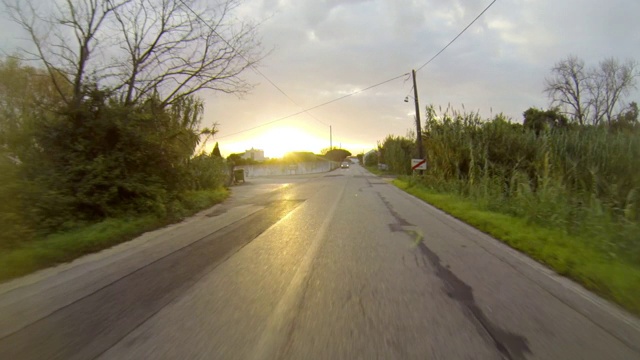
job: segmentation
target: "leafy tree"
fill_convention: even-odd
[[[159,100],[151,99],[133,108],[122,103],[108,100],[104,92],[93,90],[85,95],[80,109],[68,115],[63,114],[46,123],[36,132],[35,141],[39,145],[40,153],[33,162],[25,164],[30,178],[37,182],[40,187],[56,194],[60,199],[42,203],[37,212],[42,224],[49,228],[54,229],[64,225],[65,219],[75,219],[79,221],[94,221],[108,217],[139,213],[155,213],[164,217],[169,210],[168,206],[193,185],[188,180],[190,172],[189,167],[193,152],[199,141],[199,127],[202,111],[202,104],[198,99],[183,98],[169,109],[165,109]]]
[[[523,121],[524,128],[534,131],[537,136],[542,132],[550,129],[567,128],[569,120],[562,114],[561,114],[557,108],[551,109],[544,111],[532,107],[526,110],[523,114],[524,118],[524,123]]]
[[[639,113],[638,104],[635,102],[631,102],[625,111],[621,112],[614,120],[611,124],[610,128],[614,131],[627,131],[631,132],[635,130],[640,128],[638,119]]]
[[[257,164],[261,163],[257,161],[249,158],[250,159],[243,158],[244,153],[233,153],[235,154],[230,154],[227,158],[227,160],[230,164],[235,165],[251,165]]]
[[[16,58],[12,57],[0,61],[0,146],[24,162],[34,147],[33,132],[47,118],[51,115],[50,109],[59,108],[62,104],[61,99],[54,89],[53,82],[42,69],[26,66]]]
[[[227,161],[236,165],[241,165],[241,163],[244,159],[241,156],[241,154],[232,153],[227,157]]]
[[[222,158],[221,152],[220,151],[218,142],[217,141],[212,152],[211,156],[213,156],[217,157]]]
[[[209,155],[201,154],[191,159],[189,168],[191,178],[193,182],[192,189],[197,190],[203,190],[214,189],[218,187],[222,184],[226,184],[230,174],[227,168],[227,163],[219,156],[215,156],[213,153]]]
[[[282,160],[286,164],[292,164],[308,162],[314,162],[318,160],[318,156],[311,152],[297,151],[299,152],[290,152],[284,155]]]
[[[0,61],[0,198],[2,202],[0,213],[0,247],[13,246],[26,241],[36,235],[37,224],[35,220],[34,211],[52,198],[57,197],[56,202],[62,206],[65,202],[53,192],[47,192],[34,181],[34,177],[28,175],[28,170],[34,167],[41,151],[35,139],[35,133],[52,116],[49,109],[58,107],[61,102],[45,70],[23,65],[18,59],[11,57]],[[41,176],[46,176],[46,169],[41,169]]]
[[[378,153],[379,152],[371,152],[373,153],[366,154],[365,153],[366,157],[364,157],[364,165],[367,166],[376,166],[378,163],[379,158]]]
[[[203,132],[214,134],[215,130],[199,130],[204,105],[195,97],[183,97],[167,107],[154,97],[138,104],[127,105],[94,86],[85,89],[79,106],[67,105],[62,102],[42,71],[10,61],[0,63],[0,74],[9,75],[0,77],[0,136],[5,186],[0,191],[6,204],[12,204],[13,214],[23,214],[21,223],[13,217],[3,219],[15,224],[14,231],[4,226],[5,233],[21,234],[20,226],[45,233],[75,226],[86,221],[96,221],[107,217],[141,213],[153,213],[163,216],[169,214],[184,192],[193,189],[203,189],[222,184],[220,176],[208,176],[220,166],[220,161],[203,161],[191,158]],[[52,110],[44,107],[48,104],[52,104]]]
[[[30,240],[33,236],[34,232],[30,225],[28,218],[29,213],[25,207],[25,203],[23,197],[26,184],[21,178],[20,173],[21,170],[20,165],[15,158],[0,148],[0,200],[0,227],[2,231],[0,235],[0,249],[11,247]]]
[[[348,150],[342,149],[335,149],[335,148],[328,151],[324,154],[324,157],[328,160],[338,162],[343,162],[346,157],[351,156],[351,154]]]

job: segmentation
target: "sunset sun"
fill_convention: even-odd
[[[272,158],[277,158],[281,157],[287,153],[293,151],[307,151],[318,152],[321,148],[326,146],[325,141],[314,134],[309,133],[298,128],[292,127],[278,127],[266,131],[263,135],[258,137],[257,144],[265,151],[265,155]]]

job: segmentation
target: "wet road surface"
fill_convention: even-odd
[[[482,233],[404,193],[357,166],[324,174],[249,180],[235,189],[232,199],[174,226],[154,231],[128,243],[0,286],[0,359],[489,359],[640,359],[640,326],[635,318]]]

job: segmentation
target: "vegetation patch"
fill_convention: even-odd
[[[387,170],[383,170],[379,169],[377,165],[370,165],[364,167],[370,172],[374,174],[379,176],[390,175],[394,175],[396,174],[392,172]]]
[[[370,165],[364,167],[370,172],[376,175],[384,175],[385,173],[385,171],[378,169],[377,165]]]
[[[610,253],[603,252],[588,239],[582,236],[568,234],[562,229],[546,227],[533,223],[522,217],[489,210],[481,203],[455,194],[430,190],[425,186],[411,181],[407,176],[392,182],[399,188],[439,208],[455,217],[504,242],[514,248],[525,253],[540,262],[547,265],[560,274],[570,278],[602,296],[616,302],[636,314],[640,314],[640,266],[620,258]]]
[[[30,273],[37,270],[65,262],[71,261],[81,256],[102,250],[132,239],[144,233],[180,220],[184,217],[189,216],[223,201],[230,194],[226,188],[220,188],[213,190],[189,191],[179,206],[179,215],[175,213],[168,217],[160,217],[156,215],[143,215],[134,217],[108,218],[92,224],[81,226],[70,230],[52,234],[27,242],[20,246],[0,251],[0,281],[4,281]]]
[[[54,91],[56,83],[66,83],[45,69],[26,65],[14,58],[0,59],[0,91],[0,122],[0,254],[0,280],[5,280],[115,245],[150,230],[179,220],[223,200],[229,192],[222,187],[229,182],[230,166],[221,156],[219,151],[206,154],[203,143],[216,133],[215,125],[211,128],[201,127],[204,103],[190,92],[165,102],[157,91],[128,102],[118,93],[81,80],[76,92],[63,86]]]
[[[111,246],[148,230],[177,220],[224,198],[227,192],[220,187],[230,184],[233,165],[223,159],[217,145],[210,153],[208,141],[217,133],[216,124],[203,125],[204,101],[197,94],[204,89],[240,94],[251,89],[242,75],[265,56],[254,26],[231,13],[233,0],[226,0],[206,9],[193,9],[174,2],[121,1],[114,5],[111,1],[66,1],[54,12],[40,13],[34,0],[4,1],[7,16],[28,35],[31,43],[15,54],[0,57],[0,271],[4,279]],[[211,23],[225,29],[227,42],[211,36]],[[140,21],[138,14],[155,21]]]

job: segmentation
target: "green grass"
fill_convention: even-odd
[[[379,176],[386,175],[394,175],[394,174],[387,170],[382,170],[378,169],[377,165],[372,165],[374,166],[365,166],[366,169],[370,172],[374,174]]]
[[[219,203],[223,201],[229,196],[229,192],[226,188],[220,188],[215,190],[210,190],[190,191],[185,194],[184,205],[190,213],[188,215],[194,214],[194,213],[207,208],[215,204]]]
[[[102,250],[132,239],[144,233],[167,225],[172,221],[151,215],[132,218],[110,218],[103,221],[64,232],[50,235],[44,238],[23,245],[19,247],[0,252],[0,281],[5,281],[9,279],[25,275],[34,271],[72,260],[84,255]],[[229,194],[227,189],[222,188],[217,190],[195,191],[187,193],[183,202],[181,216],[189,216],[220,202],[227,198]],[[180,218],[172,217],[173,222],[181,220]]]
[[[381,175],[384,173],[381,169],[380,171],[377,166],[373,165],[374,166],[364,166],[368,171],[376,175]]]
[[[553,269],[558,273],[574,280],[596,293],[617,303],[636,314],[640,314],[640,270],[637,266],[602,253],[590,247],[585,239],[567,234],[562,230],[543,227],[529,223],[525,219],[483,209],[477,203],[453,194],[433,192],[419,185],[411,185],[405,180],[397,179],[392,182],[399,188],[435,206],[457,218],[487,233]]]

